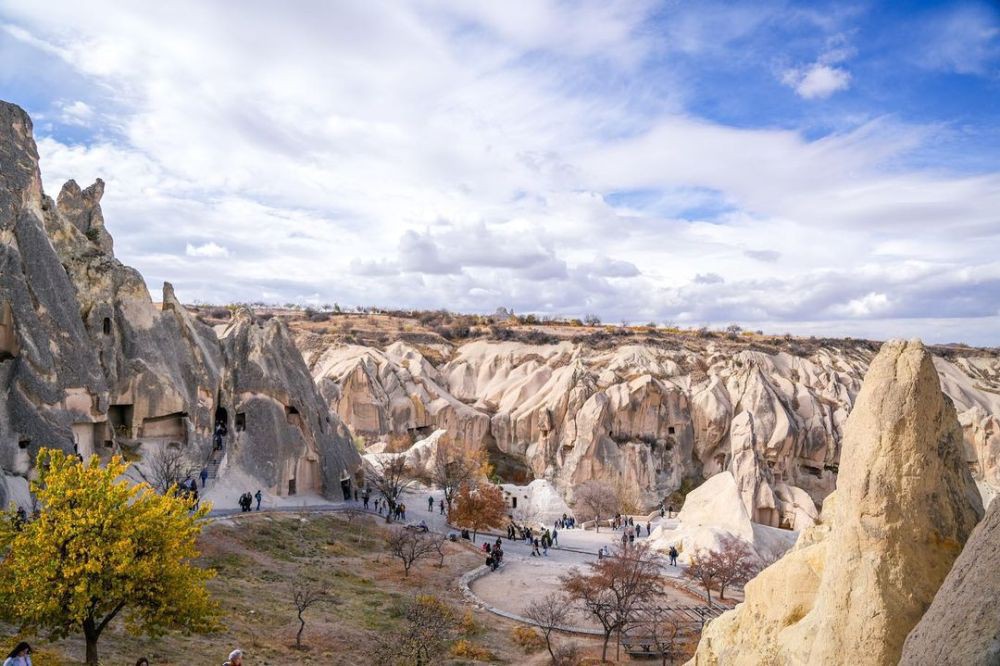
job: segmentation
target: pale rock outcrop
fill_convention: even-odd
[[[140,273],[116,260],[100,206],[105,184],[100,181],[82,191],[72,180],[64,186],[56,204],[42,190],[30,119],[16,106],[0,102],[0,355],[0,464],[6,476],[28,478],[36,451],[41,445],[105,457],[126,449],[141,458],[133,470],[140,478],[147,469],[145,454],[165,447],[178,449],[196,466],[208,464],[213,449],[212,434],[216,421],[226,422],[230,432],[220,469],[240,469],[279,495],[297,491],[289,482],[302,474],[298,489],[340,495],[340,483],[361,465],[346,428],[330,414],[287,331],[277,325],[258,334],[249,314],[242,317],[224,347],[211,329],[193,318],[165,283],[160,307],[153,303]],[[233,418],[236,409],[246,409],[245,420]],[[12,487],[10,478],[0,486],[0,494]],[[289,411],[302,415],[293,425]]]
[[[970,471],[961,456],[962,435],[952,402],[944,396],[930,355],[920,342],[889,341],[872,363],[845,429],[844,448],[835,500],[827,499],[820,524],[803,532],[793,550],[746,586],[746,601],[707,626],[695,657],[694,664],[755,664],[770,661],[786,664],[897,664],[906,637],[926,609],[983,511]]]
[[[962,552],[936,594],[932,603],[905,641],[900,666],[921,666],[926,663],[941,666],[994,666],[1000,663],[1000,615],[996,603],[1000,596],[1000,502],[992,502],[985,517],[973,531]]]
[[[814,523],[819,507],[836,484],[844,425],[872,355],[865,346],[822,347],[806,356],[745,350],[729,355],[710,342],[702,350],[628,343],[604,351],[569,342],[542,345],[476,340],[459,346],[436,368],[414,349],[398,343],[382,351],[359,346],[337,346],[319,350],[310,357],[310,367],[325,396],[354,431],[369,440],[386,438],[390,450],[401,450],[437,427],[449,430],[447,438],[469,448],[486,448],[506,478],[549,479],[568,499],[577,483],[596,478],[636,489],[647,509],[688,480],[693,485],[726,469],[734,475],[751,519],[762,525],[800,530]],[[977,356],[935,361],[945,392],[956,400],[964,430],[966,458],[986,497],[1000,487],[1000,360]]]
[[[663,521],[650,535],[649,542],[653,548],[667,552],[672,546],[678,549],[681,563],[690,563],[690,558],[700,552],[717,551],[723,548],[723,538],[735,537],[747,543],[763,561],[770,561],[779,557],[793,545],[797,533],[756,524],[752,522],[736,480],[731,472],[724,471],[710,478],[687,496],[683,508],[674,520]]]

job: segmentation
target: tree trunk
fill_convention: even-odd
[[[724,601],[724,593],[725,585],[720,585],[719,599]]]
[[[305,622],[302,616],[302,612],[300,610],[298,613],[298,618],[300,622],[300,627],[297,633],[296,638],[296,648],[301,650],[301,637],[305,626]]]
[[[86,652],[85,663],[89,666],[97,666],[99,663],[97,645],[99,633],[93,620],[89,619],[84,621],[83,626],[85,636]]]
[[[616,661],[617,663],[620,659],[621,635],[621,629],[620,626],[617,630],[616,645]]]
[[[604,637],[603,645],[602,650],[602,663],[607,662],[607,656],[606,658],[608,643],[610,639],[611,631],[606,631]]]
[[[546,647],[550,655],[553,664],[557,664],[555,655],[551,645],[550,634],[551,634],[551,630],[545,633]]]
[[[706,585],[705,590],[706,588],[707,600],[709,608],[711,608],[712,604],[710,587]]]

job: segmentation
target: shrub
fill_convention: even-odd
[[[491,661],[496,658],[488,649],[465,639],[460,639],[453,644],[450,651],[451,655],[455,657],[471,659],[475,661]]]
[[[210,313],[210,317],[217,319],[228,319],[232,316],[230,310],[223,308],[219,308],[217,309],[213,309]]]
[[[535,652],[540,650],[545,647],[545,642],[543,637],[536,629],[526,626],[516,626],[511,631],[511,639],[527,653]]]

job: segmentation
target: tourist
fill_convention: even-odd
[[[428,512],[432,512],[433,510],[434,501],[432,496],[429,496],[427,502],[428,500]]]
[[[674,510],[673,505],[668,506],[668,516],[669,518],[673,518]]]
[[[403,520],[407,519],[406,518],[406,506],[405,504],[401,504],[399,505],[400,511],[400,515]]]
[[[31,666],[31,649],[29,643],[21,641],[10,653],[7,659],[3,662],[3,666]]]
[[[502,545],[502,541],[501,537],[497,537],[495,543],[495,549],[499,549]]]
[[[600,547],[598,551],[598,559],[601,560],[603,559],[603,547]]]
[[[243,658],[244,654],[242,650],[237,649],[232,651],[229,655],[228,660],[222,666],[244,666]]]
[[[443,516],[444,514],[445,516],[445,504],[444,499],[440,499],[442,500],[439,500],[439,514]]]
[[[554,529],[551,536],[552,540],[552,544],[557,547],[558,547],[558,531]]]
[[[369,504],[370,496],[367,490],[366,490],[364,494],[362,496],[363,508],[366,510],[370,509],[369,508]]]
[[[380,515],[381,515],[380,501],[377,497],[374,501],[374,508],[376,512]]]
[[[647,521],[646,528],[647,537],[650,536],[651,532],[651,523]]]
[[[359,493],[358,489],[355,488],[353,492],[354,499],[355,503],[359,501]]]
[[[263,495],[262,496],[262,492],[259,488],[254,496],[256,500],[256,510],[260,512],[261,503]]]
[[[623,548],[628,546],[628,535],[623,532],[621,539]]]
[[[678,552],[675,546],[671,546],[668,552],[670,564],[672,566],[677,566],[677,562]]]
[[[208,475],[209,475],[207,467],[205,467],[200,471],[200,476],[202,484],[203,490],[206,486]]]
[[[533,543],[533,555],[541,556],[540,547],[540,538],[534,538]]]

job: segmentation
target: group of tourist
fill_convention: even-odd
[[[564,513],[561,519],[556,519],[554,526],[555,529],[571,529],[575,527],[575,518]]]
[[[254,501],[256,499],[256,510],[260,511],[261,504],[263,497],[262,492],[259,488],[256,493],[252,494],[248,491],[242,494],[239,499],[239,504],[241,508],[242,512],[251,512]]]
[[[486,566],[495,571],[501,564],[503,556],[502,541],[500,537],[498,537],[492,547],[489,542],[484,542],[483,549],[486,555]]]

